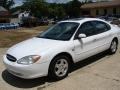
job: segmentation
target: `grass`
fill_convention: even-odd
[[[11,47],[11,46],[20,42],[27,39],[37,35],[38,34],[42,31],[46,30],[49,26],[38,26],[40,27],[30,28],[22,28],[19,30],[18,28],[18,30],[4,31],[0,31],[0,48],[4,48]]]

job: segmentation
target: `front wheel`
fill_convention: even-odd
[[[111,43],[111,45],[109,49],[110,54],[112,54],[116,53],[118,46],[117,40],[114,39]]]
[[[49,72],[49,77],[53,79],[60,80],[64,78],[68,75],[70,65],[69,58],[65,56],[59,56],[54,59],[53,60],[50,65]]]

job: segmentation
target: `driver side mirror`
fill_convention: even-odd
[[[81,39],[82,38],[86,38],[86,35],[84,34],[79,34],[78,38]]]

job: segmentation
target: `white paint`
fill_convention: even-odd
[[[50,63],[53,58],[60,53],[64,52],[68,53],[72,56],[73,60],[73,62],[77,62],[84,59],[101,52],[108,49],[110,47],[111,41],[112,41],[114,37],[120,38],[120,28],[117,27],[108,23],[105,21],[99,19],[91,18],[85,18],[87,19],[77,20],[73,20],[61,21],[64,22],[77,22],[81,24],[88,21],[96,20],[104,22],[110,25],[111,26],[111,30],[108,31],[100,34],[91,36],[89,37],[84,38],[77,40],[79,39],[74,40],[73,38],[75,34],[73,34],[73,37],[68,41],[61,41],[57,40],[45,39],[35,37],[28,40],[22,42],[10,48],[7,52],[7,54],[9,54],[17,58],[17,60],[18,60],[26,56],[33,55],[37,55],[41,56],[40,60],[37,62],[33,64],[29,65],[25,65],[19,64],[16,62],[12,62],[8,60],[7,59],[5,54],[4,59],[4,63],[8,70],[8,71],[10,70],[10,74],[11,73],[19,77],[23,78],[32,79],[30,78],[35,78],[48,75],[48,71]],[[18,73],[22,74],[24,76],[16,75],[14,72]],[[11,71],[13,71],[12,73]]]

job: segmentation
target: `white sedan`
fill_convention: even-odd
[[[53,26],[46,31],[39,35],[28,40],[22,42],[10,48],[4,56],[4,63],[8,71],[12,74],[18,77],[24,78],[25,79],[29,79],[36,78],[44,76],[48,76],[51,78],[59,80],[64,78],[68,75],[70,68],[72,64],[82,60],[106,50],[108,50],[110,54],[114,54],[116,51],[118,46],[120,35],[120,29],[116,26],[112,25],[105,21],[100,19],[92,18],[80,18],[78,19],[74,19],[70,20],[62,21]]]

